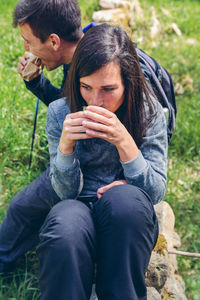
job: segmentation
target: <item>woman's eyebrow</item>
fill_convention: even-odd
[[[118,84],[117,83],[113,83],[113,84],[102,85],[101,88],[113,88],[118,87]],[[81,81],[80,80],[80,84],[90,87],[91,87],[91,86]]]
[[[113,84],[105,85],[104,85],[101,87],[107,88],[114,87],[118,87],[118,84],[114,83]]]
[[[88,86],[89,86],[89,85],[81,81],[80,80],[80,84],[82,84]]]

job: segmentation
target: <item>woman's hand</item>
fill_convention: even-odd
[[[97,197],[98,199],[101,198],[102,195],[108,190],[114,186],[125,184],[127,184],[127,181],[125,180],[118,180],[116,181],[115,181],[108,185],[102,187],[97,190]]]
[[[85,127],[82,126],[82,122],[86,120],[83,111],[78,111],[80,112],[72,113],[67,115],[64,122],[63,123],[63,128],[61,136],[59,145],[59,149],[62,153],[66,154],[70,154],[73,152],[76,141],[80,139],[84,139],[89,138],[86,134],[86,132]]]
[[[127,130],[114,113],[111,112],[104,108],[96,106],[88,106],[84,114],[85,118],[82,122],[87,137],[96,137],[104,139],[109,142],[115,145],[119,153],[121,160],[125,162],[133,159],[137,157],[139,151],[132,137]]]
[[[84,112],[85,118],[86,116],[88,120],[83,120],[82,124],[85,128],[86,133],[92,137],[98,137],[104,139],[117,146],[121,141],[123,135],[124,136],[129,135],[129,134],[124,126],[119,120],[115,114],[111,112],[104,108],[96,106],[88,106]]]

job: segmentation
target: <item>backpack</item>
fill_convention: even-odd
[[[173,132],[175,128],[176,120],[177,108],[175,98],[174,87],[172,79],[170,75],[166,69],[158,64],[156,60],[148,55],[141,49],[135,48],[139,58],[140,65],[145,77],[150,83],[156,96],[163,107],[167,122],[167,126],[168,142],[169,143]]]

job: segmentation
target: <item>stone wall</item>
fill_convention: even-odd
[[[142,17],[143,13],[139,3],[138,0],[99,0],[99,2],[100,10],[93,13],[93,21],[99,24],[106,22],[113,25],[118,25],[123,26],[128,32],[130,27],[135,23],[136,17]]]
[[[152,254],[148,268],[146,274],[146,284],[148,288],[148,300],[158,300],[162,299],[169,300],[173,299],[178,300],[187,300],[185,293],[185,286],[181,276],[178,273],[178,268],[177,264],[176,255],[168,254],[168,250],[172,250],[180,247],[181,245],[180,237],[178,235],[174,230],[175,219],[174,214],[172,209],[168,203],[163,201],[155,206],[155,209],[159,224],[159,237],[156,245]]]

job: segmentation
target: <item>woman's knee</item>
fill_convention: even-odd
[[[47,216],[45,221],[40,231],[40,246],[47,244],[56,249],[56,247],[66,249],[70,247],[76,247],[77,242],[79,244],[86,234],[90,231],[94,232],[94,228],[90,210],[87,206],[79,201],[75,200],[65,200],[67,201],[62,201],[53,207]]]
[[[121,185],[115,186],[104,193],[104,195],[96,202],[95,207],[96,214],[100,216],[101,219],[110,223],[112,221],[114,225],[120,224],[121,229],[124,225],[128,226],[132,226],[137,225],[137,227],[144,223],[149,222],[151,223],[155,221],[155,215],[152,203],[147,194],[140,189],[134,186],[126,184],[127,185]]]

